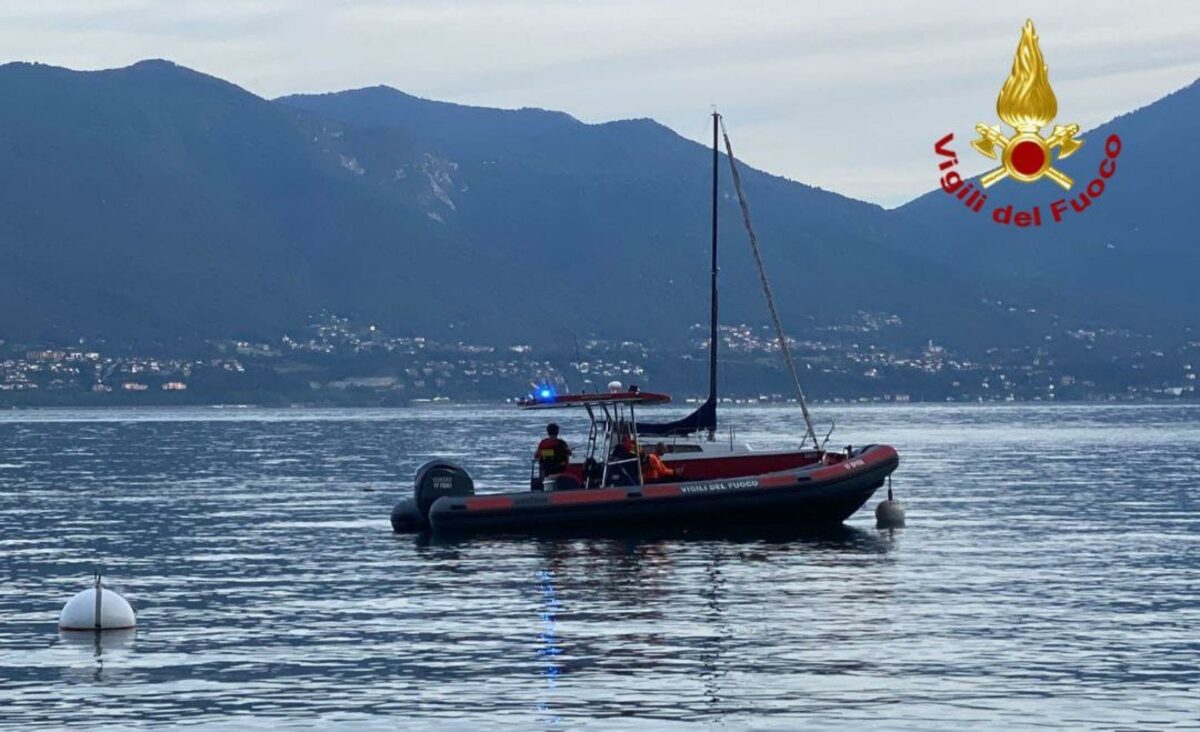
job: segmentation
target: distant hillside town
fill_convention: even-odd
[[[187,353],[134,353],[86,341],[75,346],[22,344],[0,341],[0,405],[92,405],[239,403],[268,404],[395,405],[440,401],[497,401],[521,397],[542,384],[573,391],[602,389],[612,379],[670,393],[679,401],[696,400],[702,396],[708,340],[706,328],[696,323],[687,347],[661,350],[644,342],[583,338],[570,348],[550,351],[524,343],[491,344],[391,335],[378,326],[327,313],[312,317],[307,327],[269,342],[214,340]],[[1200,363],[1200,341],[1169,350],[1156,349],[1152,338],[1125,331],[1065,330],[1032,347],[991,348],[979,354],[959,354],[931,340],[918,349],[890,345],[889,331],[903,324],[896,314],[859,312],[845,321],[813,327],[807,336],[790,341],[812,399],[817,402],[1181,400],[1196,399],[1196,363]],[[721,326],[721,395],[730,402],[777,402],[793,398],[779,358],[779,347],[765,324],[737,324]]]

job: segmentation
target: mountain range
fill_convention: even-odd
[[[398,333],[497,343],[562,344],[582,335],[682,344],[707,317],[710,151],[648,118],[587,125],[560,111],[487,109],[420,99],[385,86],[266,100],[228,82],[157,59],[120,69],[84,72],[21,62],[0,69],[0,339],[33,343],[89,338],[129,344],[183,344],[218,338],[276,339],[321,311],[345,315]],[[891,211],[744,166],[743,183],[785,323],[797,338],[858,312],[893,314],[901,324],[885,336],[899,343],[941,342],[965,350],[1034,343],[1063,327],[1128,328],[1180,341],[1192,340],[1200,319],[1192,171],[1200,162],[1200,143],[1191,133],[1200,110],[1200,85],[1195,84],[1081,135],[1086,145],[1059,167],[1085,184],[1096,174],[1107,134],[1118,133],[1124,143],[1115,177],[1090,210],[1061,224],[1031,230],[997,226],[938,189]],[[725,158],[721,158],[722,321],[762,323],[766,315]],[[1061,197],[1050,182],[994,189],[1020,208]],[[936,185],[936,157],[930,140],[931,187]],[[955,142],[960,156],[973,155],[963,138]]]

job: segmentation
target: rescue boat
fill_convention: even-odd
[[[720,115],[714,112],[709,367],[709,395],[698,409],[679,420],[657,423],[638,422],[638,409],[669,403],[671,397],[613,383],[606,393],[556,394],[553,389],[540,388],[517,404],[525,410],[580,409],[591,421],[586,445],[561,473],[546,476],[533,459],[529,486],[520,490],[475,495],[473,478],[465,468],[446,460],[433,460],[417,470],[412,497],[401,500],[392,510],[391,523],[396,532],[427,531],[459,533],[500,532],[555,532],[604,527],[735,527],[840,524],[856,512],[884,483],[900,462],[897,450],[878,443],[829,451],[817,438],[762,264],[728,135],[723,135],[732,177],[780,347],[790,370],[806,428],[796,449],[762,452],[717,440],[718,289],[717,220]],[[647,480],[643,472],[643,449],[651,442],[662,446],[661,461],[677,475],[660,482]]]
[[[395,532],[428,531],[450,533],[510,532],[557,533],[574,528],[695,526],[802,525],[840,524],[857,511],[884,483],[900,462],[896,450],[886,445],[871,445],[834,452],[819,450],[723,458],[719,461],[669,451],[662,457],[669,467],[682,469],[680,477],[657,483],[642,480],[639,457],[615,457],[620,442],[636,432],[636,406],[667,403],[668,396],[631,390],[601,395],[570,395],[521,405],[525,408],[584,408],[592,419],[585,459],[558,476],[532,477],[528,490],[475,495],[473,478],[465,469],[448,461],[434,460],[418,470],[413,496],[396,504],[390,519]],[[779,470],[749,473],[736,469],[743,460],[746,465],[794,464]],[[712,471],[727,474],[711,478]]]

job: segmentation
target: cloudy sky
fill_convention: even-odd
[[[702,139],[712,104],[724,111],[740,155],[755,167],[887,206],[897,205],[929,189],[935,180],[931,144],[948,130],[964,138],[976,122],[995,119],[994,105],[1026,17],[1034,19],[1059,101],[1059,122],[1078,121],[1085,129],[1144,104],[1200,78],[1200,3],[1194,0],[982,3],[936,2],[625,0],[3,0],[0,4],[0,57],[87,69],[122,66],[144,58],[164,58],[224,78],[266,97],[385,84],[425,97],[499,107],[532,106],[563,110],[586,122],[652,116],[688,138]],[[969,171],[984,170],[982,157]]]

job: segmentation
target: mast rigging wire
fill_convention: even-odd
[[[819,449],[820,445],[816,436],[813,423],[799,379],[797,371],[774,301],[772,292],[761,255],[756,235],[752,226],[748,205],[743,193],[736,161],[725,125],[723,116],[719,116],[721,131],[729,161],[732,180],[737,194],[749,240],[757,267],[758,272],[780,347],[790,372],[806,426],[807,432],[801,446],[810,438],[814,446]]]

